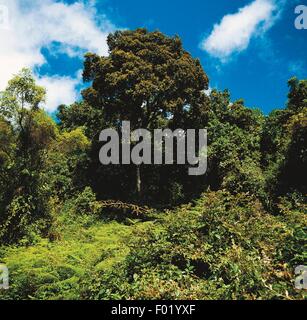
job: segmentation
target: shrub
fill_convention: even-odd
[[[93,213],[93,204],[94,206],[96,200],[96,196],[90,187],[86,187],[81,193],[76,196],[75,203],[75,207],[76,213],[81,215],[85,215]]]
[[[166,212],[158,226],[152,225],[145,229],[135,233],[129,242],[130,252],[125,261],[110,272],[98,273],[95,279],[95,290],[87,289],[87,297],[102,299],[240,299],[279,298],[299,297],[299,293],[295,292],[291,281],[294,277],[292,269],[288,267],[280,268],[281,261],[285,262],[289,261],[289,252],[283,250],[288,247],[291,256],[301,249],[301,240],[296,239],[295,232],[295,222],[291,219],[287,222],[281,217],[275,217],[268,214],[264,211],[259,201],[246,194],[233,195],[225,191],[205,193],[201,199],[192,204],[184,206],[174,212]]]

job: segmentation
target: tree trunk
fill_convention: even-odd
[[[141,178],[140,165],[137,165],[136,168],[136,189],[139,200],[141,197]]]

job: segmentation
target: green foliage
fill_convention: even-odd
[[[9,82],[5,91],[0,93],[0,261],[9,265],[11,288],[7,291],[0,291],[0,299],[303,299],[305,293],[294,289],[294,267],[307,264],[306,196],[307,192],[307,80],[289,79],[289,100],[285,109],[273,111],[269,116],[264,116],[259,110],[247,108],[242,100],[232,102],[228,91],[220,92],[214,89],[207,97],[208,79],[198,60],[185,51],[179,37],[168,37],[159,32],[138,29],[134,31],[118,31],[108,37],[109,57],[101,57],[89,52],[85,58],[83,79],[92,85],[82,92],[83,100],[70,106],[60,106],[58,116],[61,123],[55,123],[41,108],[45,99],[45,89],[36,85],[30,70],[24,69]],[[140,165],[136,174],[135,166],[101,166],[98,159],[100,130],[109,127],[119,128],[122,120],[130,120],[133,128],[208,129],[208,171],[204,177],[188,177],[186,166]],[[136,188],[138,180],[142,180],[141,188]]]
[[[38,107],[44,100],[45,89],[37,86],[30,71],[24,69],[10,81],[5,91],[1,93],[0,105],[1,129],[1,139],[8,144],[0,150],[7,158],[2,160],[0,171],[0,185],[4,187],[0,192],[0,207],[1,211],[0,222],[0,240],[8,243],[17,241],[33,232],[45,233],[51,222],[49,211],[48,188],[41,170],[44,166],[46,151],[51,142],[55,138],[56,126],[52,120],[42,111]]]
[[[201,103],[206,98],[203,92],[208,86],[208,79],[201,66],[199,60],[192,58],[190,54],[183,49],[181,41],[178,37],[170,38],[159,32],[149,32],[143,28],[135,31],[119,31],[109,35],[108,40],[110,55],[106,57],[100,57],[94,54],[87,54],[85,59],[83,76],[85,81],[93,81],[93,85],[82,93],[84,98],[93,108],[102,108],[107,118],[124,120],[129,118],[133,127],[152,128],[160,116],[165,118],[168,113],[175,114],[182,113],[185,105],[190,104],[196,107],[196,103]]]
[[[85,135],[82,127],[79,127],[68,132],[67,131],[59,132],[48,150],[45,168],[44,169],[44,175],[49,182],[49,186],[53,196],[57,196],[61,199],[65,199],[72,196],[76,192],[82,190],[87,183],[86,178],[86,170],[88,162],[88,151],[90,148],[91,143]]]
[[[307,95],[307,80],[299,81],[295,78],[289,80],[290,90],[288,104],[286,109],[273,111],[266,120],[263,129],[261,148],[262,150],[262,162],[266,177],[266,189],[269,195],[270,201],[270,207],[273,211],[277,212],[276,203],[279,203],[278,197],[298,193],[306,200],[307,162],[307,109],[306,105]]]
[[[244,192],[255,194],[259,197],[264,197],[264,178],[261,166],[260,135],[264,118],[260,111],[246,108],[241,100],[231,104],[228,91],[220,92],[213,90],[210,96],[211,106],[208,127],[208,137],[209,141],[208,156],[208,176],[209,184],[213,190],[217,190],[221,188],[225,188],[233,193]]]
[[[77,196],[75,200],[76,212],[77,214],[84,215],[91,213],[96,200],[96,195],[95,195],[90,187],[86,187],[83,192],[78,195]]]
[[[166,128],[177,127],[190,128],[192,122],[194,126],[203,128],[201,121],[206,118],[208,99],[204,92],[208,87],[208,79],[200,64],[199,60],[192,57],[183,47],[181,41],[178,37],[168,37],[160,32],[149,32],[144,29],[138,29],[134,31],[119,31],[109,35],[108,42],[110,53],[108,57],[102,57],[89,52],[85,57],[83,77],[85,82],[90,82],[90,87],[84,90],[82,94],[84,101],[80,103],[76,103],[69,107],[61,106],[59,110],[59,116],[62,128],[71,129],[84,125],[86,134],[93,142],[90,164],[88,174],[92,181],[91,186],[98,195],[98,198],[131,201],[131,198],[140,202],[145,201],[154,203],[163,197],[165,202],[173,204],[183,200],[186,195],[185,187],[182,182],[184,169],[178,170],[160,167],[154,169],[142,165],[140,171],[140,179],[136,179],[136,166],[110,166],[106,168],[102,168],[97,158],[98,149],[102,146],[98,142],[100,131],[105,128],[113,127],[120,130],[120,125],[123,120],[129,120],[131,124],[131,129],[146,128],[150,130],[154,128]],[[181,189],[180,194],[174,197],[174,191],[169,192],[169,186]],[[155,185],[157,180],[161,181],[161,187]]]
[[[123,240],[131,234],[131,228],[114,222],[106,223],[89,220],[87,216],[80,216],[74,210],[74,205],[68,202],[58,218],[59,228],[59,240],[52,242],[38,237],[35,246],[7,247],[0,247],[0,261],[7,264],[10,271],[10,291],[0,291],[0,299],[59,300],[81,299],[82,283],[91,281],[93,274],[99,270],[112,270],[113,266],[123,260],[128,250]]]
[[[1,92],[0,106],[0,110],[1,114],[10,119],[15,119],[19,125],[22,123],[24,115],[27,109],[32,109],[37,110],[40,104],[44,102],[46,93],[44,88],[36,85],[36,84],[31,71],[28,69],[22,69],[14,78],[9,81],[7,89],[3,92]]]
[[[194,205],[184,206],[176,211],[166,213],[158,226],[150,225],[145,229],[135,233],[129,244],[130,252],[125,261],[109,272],[103,271],[97,274],[86,289],[86,298],[103,299],[238,299],[281,298],[288,299],[290,295],[299,299],[299,294],[293,290],[293,269],[285,263],[290,255],[295,256],[297,252],[301,250],[300,244],[292,235],[298,227],[302,227],[306,222],[303,214],[298,212],[296,218],[288,217],[287,224],[284,218],[278,218],[265,214],[259,202],[252,197],[245,194],[232,195],[225,191],[205,193]],[[290,238],[293,246],[288,246]]]

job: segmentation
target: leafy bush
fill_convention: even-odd
[[[136,233],[130,242],[130,252],[125,261],[110,272],[103,271],[95,276],[91,285],[84,290],[87,298],[104,299],[240,299],[278,298],[300,297],[294,289],[291,281],[294,277],[292,269],[287,265],[281,268],[289,258],[288,254],[295,256],[298,251],[303,250],[294,236],[298,221],[301,227],[305,222],[292,220],[285,222],[282,218],[269,215],[263,211],[261,203],[252,197],[245,194],[232,195],[225,191],[206,193],[192,205],[184,206],[176,211],[166,213],[159,226],[151,225],[147,228]],[[293,246],[288,246],[290,238]],[[302,214],[298,214],[302,220]]]
[[[76,213],[82,215],[84,215],[92,213],[93,206],[95,203],[96,199],[96,195],[95,195],[90,187],[86,187],[81,193],[76,196],[75,203]]]

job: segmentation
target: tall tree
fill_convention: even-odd
[[[171,119],[178,124],[188,114],[200,114],[205,107],[206,96],[204,92],[208,87],[208,79],[202,68],[199,60],[192,58],[190,54],[183,49],[180,37],[168,37],[159,32],[149,32],[144,29],[138,29],[134,31],[118,31],[108,37],[109,57],[101,57],[91,53],[86,54],[84,73],[83,72],[84,81],[92,83],[91,87],[83,91],[84,100],[90,105],[101,110],[108,121],[116,126],[125,120],[129,120],[131,124],[131,129],[142,128],[150,129],[161,126],[161,119]],[[141,186],[140,167],[137,166],[136,185],[138,194],[141,194]]]

